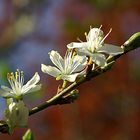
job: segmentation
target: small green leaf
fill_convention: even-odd
[[[29,129],[28,129],[22,138],[22,140],[34,140],[33,134],[31,130]]]

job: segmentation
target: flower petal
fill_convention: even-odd
[[[73,59],[72,69],[71,73],[75,72],[73,73],[78,72],[79,72],[83,70],[85,67],[87,63],[87,57],[86,56],[82,56],[76,55]]]
[[[41,84],[37,85],[33,85],[22,89],[22,94],[25,95],[25,94],[37,91],[41,89]]]
[[[26,106],[23,101],[19,101],[17,104],[19,114],[18,114],[17,118],[17,122],[16,126],[25,127],[27,126],[28,118],[29,114],[29,110]]]
[[[56,77],[62,72],[60,70],[55,67],[51,66],[47,66],[43,64],[41,64],[41,68],[42,72],[46,73],[54,77]]]
[[[27,126],[28,118],[29,114],[29,110],[25,105],[23,101],[19,101],[18,103],[14,102],[12,102],[9,106],[8,104],[8,109],[6,109],[5,113],[6,121],[9,127],[9,132],[12,133],[14,128],[18,126],[19,127],[23,127]]]
[[[36,87],[38,85],[35,85],[39,82],[40,78],[39,74],[36,72],[32,78],[22,87],[22,92],[21,90],[22,94],[23,94],[29,93],[29,89],[30,90]]]
[[[63,59],[57,51],[53,51],[53,50],[48,54],[50,54],[50,58],[53,64],[57,66],[57,68],[61,70],[62,71],[64,67],[64,60]]]
[[[80,43],[74,42],[71,43],[66,46],[71,49],[74,48],[79,48],[88,47],[88,42],[82,42]]]
[[[93,63],[94,61],[97,65],[102,67],[106,65],[106,60],[105,55],[97,53],[95,53],[91,56],[93,61]]]
[[[78,55],[83,56],[92,56],[94,54],[86,48],[78,48],[80,49],[76,49]]]
[[[0,96],[4,97],[5,98],[12,98],[16,95],[13,93],[13,90],[6,86],[2,85],[1,88],[3,90],[0,90]]]
[[[12,94],[9,92],[2,90],[0,90],[0,96],[1,96],[5,98],[13,98],[14,96],[13,92]]]
[[[99,50],[96,51],[101,52],[102,52],[112,55],[117,55],[123,53],[124,51],[122,48],[114,45],[109,44],[105,44],[101,47],[97,49]]]
[[[1,89],[2,89],[6,92],[11,92],[13,90],[8,87],[3,85],[2,84]]]
[[[61,75],[61,79],[66,80],[70,82],[74,82],[76,79],[76,77],[80,74],[78,73],[74,73],[76,74],[66,75]]]
[[[40,77],[38,73],[36,72],[34,75],[24,86],[28,86],[37,84],[40,80]]]

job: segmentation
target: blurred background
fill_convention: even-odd
[[[31,108],[37,105],[53,96],[57,88],[60,83],[55,81],[55,78],[41,72],[40,67],[40,63],[51,64],[49,59],[48,52],[53,49],[60,52],[60,54],[64,54],[66,50],[66,45],[71,42],[77,41],[77,37],[84,41],[85,39],[84,32],[88,32],[91,24],[94,27],[99,27],[103,24],[102,28],[105,34],[112,28],[113,30],[106,40],[107,43],[111,43],[115,45],[122,45],[133,33],[140,31],[140,4],[139,0],[58,0],[0,0],[0,84],[7,84],[6,73],[18,69],[23,70],[25,74],[25,81],[30,79],[37,70],[41,76],[41,83],[43,83],[43,87],[41,91],[36,93],[31,94],[25,98],[25,103]],[[120,58],[113,67],[112,70],[100,76],[95,78],[79,87],[80,93],[79,99],[72,104],[59,106],[55,106],[31,116],[29,120],[29,125],[35,136],[36,140],[135,140],[139,138],[140,128],[140,49],[137,49]],[[27,128],[17,128],[12,136],[0,134],[0,139],[11,140],[20,140]],[[0,100],[0,119],[4,119],[3,112],[6,107],[5,102],[1,97]]]

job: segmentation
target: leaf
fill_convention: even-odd
[[[22,140],[34,140],[34,137],[32,131],[29,129],[28,129],[22,138]]]

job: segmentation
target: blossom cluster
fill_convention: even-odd
[[[41,69],[43,73],[46,73],[56,78],[56,80],[61,80],[69,82],[73,82],[77,80],[75,79],[80,76],[86,74],[86,69],[89,63],[89,59],[91,64],[93,72],[96,67],[104,68],[107,64],[107,59],[111,56],[117,55],[123,53],[123,48],[113,45],[104,43],[105,40],[109,34],[110,34],[111,30],[104,36],[104,35],[103,31],[99,28],[90,28],[89,34],[85,33],[86,38],[86,42],[73,42],[67,45],[67,50],[65,56],[63,57],[56,51],[53,50],[49,53],[50,59],[54,65],[54,66],[47,65],[43,64],[41,64]],[[23,101],[23,97],[27,94],[41,89],[41,84],[38,84],[40,80],[40,75],[36,72],[32,78],[25,84],[24,83],[24,75],[23,71],[18,70],[14,73],[9,73],[7,74],[7,78],[11,87],[11,88],[2,85],[1,88],[0,92],[0,96],[4,97],[6,99],[8,108],[5,111],[5,113],[6,121],[10,129],[10,133],[12,132],[14,128],[18,126],[22,127],[27,126],[28,118],[29,114],[29,110],[28,108]]]

